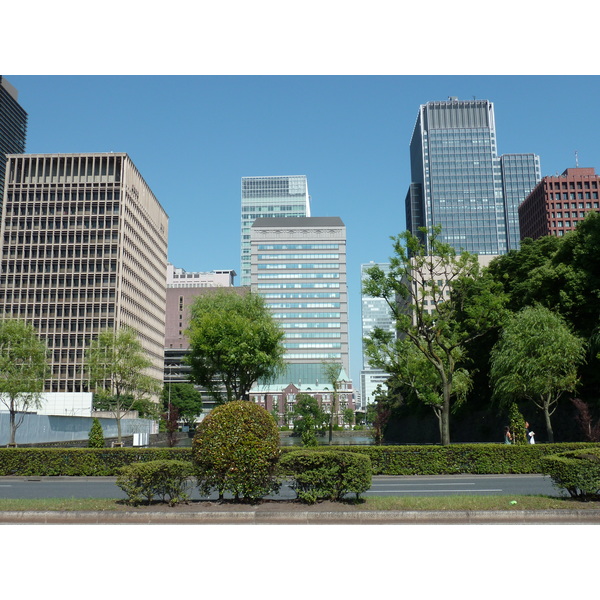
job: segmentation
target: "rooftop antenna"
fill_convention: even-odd
[[[575,151],[575,156],[576,168],[580,167],[579,166],[578,161],[578,151]]]

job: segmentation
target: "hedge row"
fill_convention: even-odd
[[[600,448],[587,448],[579,450],[564,452],[544,458],[542,462],[543,472],[551,477],[555,485],[568,491],[571,497],[587,500],[592,499],[600,499]]]
[[[544,473],[541,460],[546,456],[568,451],[599,447],[600,444],[580,443],[521,445],[495,444],[461,444],[445,446],[318,446],[314,450],[331,450],[360,453],[370,457],[373,475],[486,474],[527,474]],[[142,461],[159,460],[192,460],[192,448],[106,448],[102,449],[84,448],[0,448],[0,476],[116,476],[120,467]],[[300,448],[291,446],[280,448],[283,454]]]

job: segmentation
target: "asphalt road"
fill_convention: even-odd
[[[436,476],[374,476],[371,489],[364,495],[385,496],[434,496],[457,495],[542,495],[560,497],[569,495],[565,492],[555,488],[550,478],[542,475],[440,475]],[[0,498],[18,499],[41,498],[126,498],[125,493],[116,485],[114,477],[0,477]],[[287,499],[295,498],[295,493],[287,486],[282,486],[280,493],[272,498]],[[197,488],[192,488],[192,499],[200,499]]]

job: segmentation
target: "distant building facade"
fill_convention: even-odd
[[[255,220],[252,226],[251,251],[251,291],[263,297],[275,320],[284,330],[286,372],[275,381],[258,381],[251,391],[251,396],[260,397],[270,393],[280,393],[291,383],[300,391],[323,389],[318,386],[331,386],[324,367],[326,363],[341,365],[346,388],[345,393],[352,397],[352,383],[346,375],[349,371],[347,274],[346,269],[346,228],[340,217],[289,217],[285,218],[262,218]]]
[[[600,212],[600,176],[595,173],[595,168],[568,168],[559,176],[545,176],[528,196],[519,208],[519,214],[521,238],[530,238],[534,239],[548,235],[557,236],[562,236],[566,233],[575,229],[578,223],[584,219],[589,212]]]
[[[121,153],[91,153],[87,154],[24,154],[8,155],[1,230],[0,312],[4,318],[17,318],[31,323],[50,350],[50,376],[44,385],[47,392],[86,392],[89,384],[84,368],[84,353],[90,342],[103,330],[117,330],[126,325],[135,331],[152,365],[147,374],[162,383],[164,359],[168,216],[127,154]]]
[[[405,203],[407,229],[421,238],[419,227],[431,228],[436,225],[442,226],[441,240],[459,251],[464,250],[481,255],[501,255],[519,243],[517,206],[540,179],[539,157],[532,155],[498,155],[493,102],[486,100],[462,101],[452,97],[447,101],[421,104],[410,144],[411,180]]]
[[[19,154],[25,152],[28,115],[18,102],[18,91],[10,84],[6,78],[0,75],[0,203],[3,197],[6,163],[6,156],[9,154]]]
[[[240,282],[242,286],[250,285],[251,277],[251,261],[250,256],[251,234],[251,226],[256,218],[311,217],[307,180],[306,175],[295,175],[293,176],[277,176],[243,177],[241,181],[241,261]]]

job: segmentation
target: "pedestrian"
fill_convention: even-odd
[[[508,426],[505,426],[504,431],[504,444],[512,444],[512,436],[510,432],[510,430]]]
[[[531,444],[535,444],[535,432],[531,430],[531,431],[528,432],[529,439],[529,443]]]
[[[526,420],[525,422],[525,441],[528,442],[529,442],[529,424]]]

